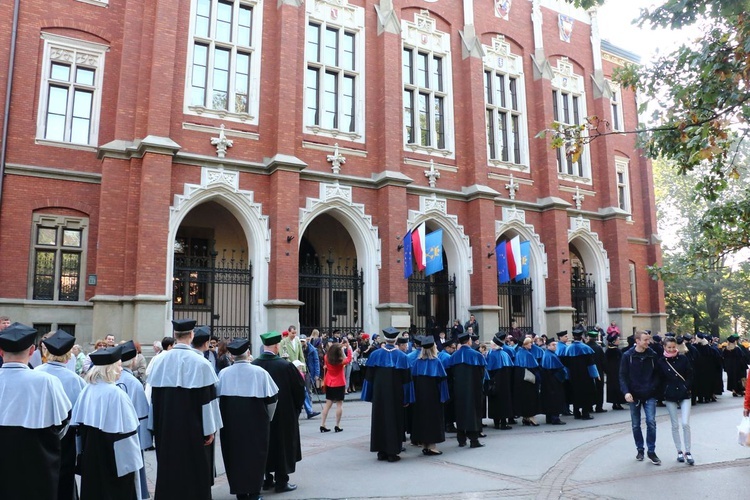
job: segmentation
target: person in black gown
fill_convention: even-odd
[[[426,336],[421,339],[421,349],[419,355],[411,367],[411,371],[415,394],[415,401],[411,406],[414,425],[412,429],[411,440],[423,445],[423,454],[429,456],[443,454],[434,446],[445,441],[445,429],[443,405],[449,399],[446,372],[437,356],[437,351],[433,336]]]

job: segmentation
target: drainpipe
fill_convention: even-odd
[[[3,184],[5,172],[8,134],[8,128],[10,109],[13,75],[16,44],[18,24],[19,0],[14,0],[13,17],[8,67],[6,92],[3,119],[2,137],[0,145],[0,213],[2,209],[2,204]]]

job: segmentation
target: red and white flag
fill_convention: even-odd
[[[520,236],[515,236],[510,240],[510,244],[512,249],[512,258],[514,262],[515,273],[510,273],[511,278],[516,278],[522,271],[522,258],[520,244]],[[508,258],[509,262],[511,259],[510,254]]]
[[[426,267],[425,224],[421,223],[416,229],[412,231],[412,244],[413,254],[419,271],[424,270]]]

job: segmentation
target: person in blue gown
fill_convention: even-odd
[[[414,388],[415,400],[411,406],[414,425],[411,436],[412,441],[419,443],[423,446],[422,454],[430,456],[443,454],[438,450],[435,444],[445,442],[445,427],[443,405],[449,399],[446,371],[438,358],[438,354],[433,336],[425,336],[420,339],[419,357],[411,364],[411,372]]]

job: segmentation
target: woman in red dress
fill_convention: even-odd
[[[343,431],[340,425],[343,409],[343,404],[346,386],[345,371],[345,367],[351,362],[352,356],[352,352],[348,344],[348,339],[344,337],[341,344],[334,339],[324,357],[325,371],[324,381],[326,388],[326,404],[323,410],[320,431],[322,433],[331,431],[325,425],[328,414],[334,402],[337,404],[336,411],[336,424],[334,428],[335,432],[339,432]],[[346,358],[344,355],[344,347],[347,347],[346,352]]]

